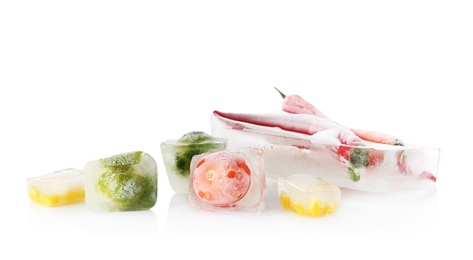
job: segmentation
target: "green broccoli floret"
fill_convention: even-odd
[[[350,156],[349,160],[353,167],[367,167],[369,164],[369,155],[367,150],[365,149],[355,148],[350,151]]]
[[[176,147],[176,151],[174,164],[177,172],[184,177],[188,177],[190,174],[190,164],[193,156],[212,151],[221,149],[225,149],[227,143],[223,142],[212,142],[215,138],[203,132],[199,131],[194,131],[184,134],[178,141],[178,143],[183,144]]]

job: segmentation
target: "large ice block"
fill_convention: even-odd
[[[31,200],[42,205],[49,206],[57,206],[74,203],[83,202],[85,198],[83,171],[79,169],[71,168],[67,168],[65,169],[59,170],[52,173],[36,177],[31,177],[27,179],[28,193]]]
[[[87,162],[84,169],[84,173],[86,197],[86,204],[89,209],[96,212],[119,211],[126,211],[145,210],[149,209],[155,205],[157,198],[157,166],[155,160],[148,154],[141,151],[125,153],[101,159]]]
[[[264,149],[265,169],[266,176],[275,178],[287,176],[295,172],[313,174],[336,186],[358,190],[377,192],[419,187],[431,186],[435,183],[440,152],[438,148],[419,147],[414,145],[399,146],[364,142],[368,145],[352,145],[340,144],[339,140],[332,139],[334,131],[329,130],[310,135],[283,130],[277,127],[264,126],[246,123],[221,117],[213,113],[211,120],[211,132],[214,136],[228,139],[227,145],[228,149],[242,147],[254,147]]]
[[[241,148],[236,149],[212,152],[194,156],[191,162],[191,172],[189,186],[189,200],[192,206],[207,210],[216,211],[254,212],[258,213],[264,210],[266,194],[266,182],[264,173],[263,154],[263,150],[256,148]]]
[[[171,187],[176,193],[187,193],[188,191],[190,170],[190,163],[193,156],[204,153],[214,151],[226,149],[226,139],[216,138],[199,131],[193,131],[195,132],[190,132],[184,135],[178,140],[167,140],[161,143],[161,150],[164,163]]]
[[[341,195],[341,191],[339,187],[326,182],[320,178],[312,174],[295,174],[288,177],[282,177],[278,178],[278,192],[282,206],[286,209],[293,211],[300,215],[313,217],[317,217],[332,213],[337,209]]]

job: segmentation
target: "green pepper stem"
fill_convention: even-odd
[[[274,87],[279,93],[282,97],[283,99],[287,96],[281,92],[278,88]]]
[[[360,180],[360,176],[359,173],[357,173],[356,169],[354,169],[350,167],[348,167],[348,171],[350,179],[355,182],[358,182]]]

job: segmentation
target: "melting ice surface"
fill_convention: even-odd
[[[235,148],[251,146],[260,148],[264,150],[264,161],[266,177],[275,178],[289,176],[295,174],[313,174],[336,186],[357,190],[377,192],[429,186],[433,186],[436,180],[440,150],[436,148],[429,148],[412,145],[400,146],[387,145],[367,142],[365,146],[354,146],[342,145],[335,137],[333,130],[321,131],[311,136],[283,130],[279,128],[262,126],[227,119],[213,114],[211,120],[211,132],[213,136],[228,139],[227,148]]]

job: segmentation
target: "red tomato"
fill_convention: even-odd
[[[214,206],[230,206],[242,199],[248,191],[251,183],[251,171],[244,157],[239,153],[227,151],[221,151],[207,155],[199,161],[193,173],[192,181],[194,190],[198,197],[205,202]]]
[[[384,159],[384,152],[379,150],[373,149],[368,149],[369,161],[369,166],[377,166],[383,163]]]
[[[340,145],[338,148],[337,153],[339,156],[345,158],[347,160],[349,160],[351,147],[349,146]]]

